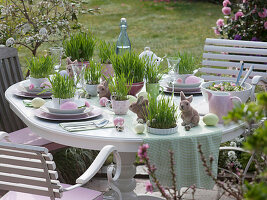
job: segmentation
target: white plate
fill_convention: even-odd
[[[40,107],[40,110],[45,113],[52,115],[59,116],[67,116],[65,115],[70,116],[78,116],[89,113],[90,112],[94,109],[91,105],[89,108],[87,106],[84,111],[80,113],[71,113],[73,114],[65,113],[51,113],[45,106],[41,106],[43,107]]]
[[[44,90],[43,88],[33,88],[31,91],[29,88],[30,84],[31,84],[29,80],[27,80],[19,84],[18,89],[18,90],[22,92],[26,92],[30,94],[38,94]],[[47,95],[51,94],[51,92],[50,91],[46,91],[46,92],[41,93]]]
[[[189,84],[174,82],[174,87],[179,88],[196,88],[200,86],[204,81],[204,79],[200,78],[200,82],[199,83]],[[167,85],[170,87],[172,87],[172,83],[171,83],[170,79],[167,79],[165,80]]]
[[[44,107],[46,107],[50,113],[61,114],[79,114],[83,113],[86,108],[87,107],[77,108],[79,109],[68,110],[64,110],[57,108],[55,108],[53,103],[51,102],[53,101],[49,101],[44,104]],[[78,105],[76,106],[80,107],[85,105],[85,100],[74,100],[74,102]]]

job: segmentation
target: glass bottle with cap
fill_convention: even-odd
[[[126,18],[121,18],[121,24],[120,22],[121,31],[117,41],[116,48],[116,54],[122,54],[128,51],[129,53],[131,50],[131,44],[127,34],[127,25]]]

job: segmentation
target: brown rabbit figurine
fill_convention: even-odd
[[[148,101],[146,98],[145,100],[143,96],[139,96],[141,97],[138,97],[137,102],[132,103],[129,108],[132,112],[136,113],[138,118],[137,120],[142,119],[145,123],[146,121],[146,120],[148,113]]]
[[[183,92],[181,90],[180,94],[181,98],[180,107],[181,113],[182,111],[181,117],[183,121],[181,125],[186,127],[184,128],[188,131],[191,130],[189,129],[198,125],[200,119],[199,116],[198,112],[193,108],[191,107],[190,103],[192,102],[193,98],[192,94],[190,97],[186,98]]]
[[[66,70],[69,76],[70,77],[74,77],[74,73],[72,68],[72,64],[78,64],[78,61],[76,60],[72,62],[70,58],[68,56],[66,60],[67,60],[67,65]]]
[[[110,93],[107,80],[105,80],[101,82],[97,87],[97,93],[99,94],[99,98],[105,97],[109,99],[110,99],[111,95],[111,93]]]

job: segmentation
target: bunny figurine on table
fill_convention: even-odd
[[[110,90],[109,92],[108,81],[106,80],[102,81],[97,87],[97,93],[99,94],[99,98],[105,97],[109,99],[110,99],[111,95]]]
[[[70,58],[68,56],[66,60],[67,60],[67,65],[66,70],[68,74],[69,77],[74,77],[74,73],[72,67],[73,64],[78,64],[78,61],[76,60],[72,62]]]
[[[185,126],[186,131],[188,131],[193,127],[197,126],[199,122],[200,118],[198,112],[192,107],[191,107],[190,103],[192,102],[193,98],[192,94],[190,97],[186,98],[183,92],[181,90],[180,94],[181,100],[180,104],[180,108],[181,112],[182,112],[181,117],[183,121],[181,125],[184,126]]]
[[[129,108],[132,112],[136,113],[138,118],[137,120],[142,119],[144,123],[145,121],[146,123],[146,119],[148,114],[148,100],[143,97],[144,96],[139,96],[137,100],[137,102],[132,103]]]

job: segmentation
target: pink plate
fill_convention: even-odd
[[[185,95],[196,94],[202,94],[201,90],[199,89],[201,88],[187,89],[189,88],[184,89],[186,88],[175,88],[174,90],[174,94],[180,94],[181,91],[183,91]],[[163,90],[163,92],[168,93],[172,93],[172,88],[166,87],[164,87]]]
[[[82,113],[79,115],[74,115],[72,116],[68,115],[64,116],[60,115],[46,113],[39,109],[37,110],[35,110],[35,116],[36,116],[43,119],[57,121],[74,121],[88,119],[94,118],[100,116],[102,114],[102,110],[100,108],[94,107],[94,108],[91,112],[87,113]]]
[[[40,97],[41,98],[51,98],[52,94],[51,93],[49,94],[45,93],[47,94],[41,94],[39,95],[35,93],[30,93],[17,90],[15,90],[14,93],[16,96],[30,98]]]

